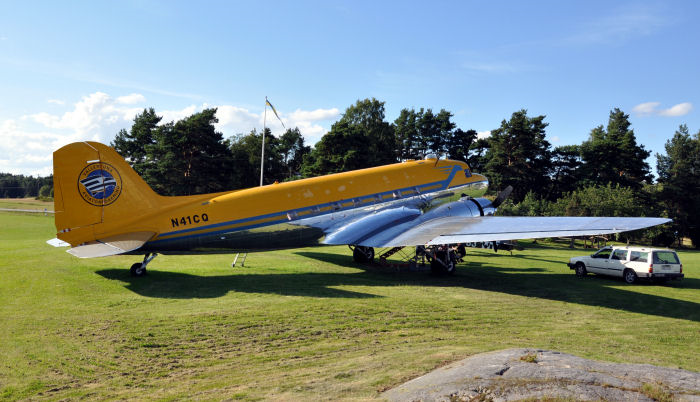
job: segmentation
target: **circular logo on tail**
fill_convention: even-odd
[[[109,164],[99,162],[87,165],[81,172],[78,179],[78,190],[83,199],[91,205],[100,206],[104,206],[112,204],[118,198],[121,193],[122,187],[122,180],[117,170]]]

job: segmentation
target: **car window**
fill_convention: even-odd
[[[648,262],[648,252],[635,251],[631,251],[630,254],[630,261]]]
[[[601,250],[594,254],[593,257],[594,258],[606,259],[610,256],[611,252],[611,249],[601,249]]]
[[[613,254],[612,259],[617,260],[626,260],[627,258],[627,250],[623,250],[619,249],[617,250],[615,250]]]
[[[675,252],[671,251],[654,251],[653,254],[653,264],[680,264],[679,260]]]

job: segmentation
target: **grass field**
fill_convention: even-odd
[[[426,273],[382,273],[356,267],[346,247],[313,248],[249,254],[245,268],[231,268],[232,255],[192,256],[160,256],[150,264],[148,277],[131,279],[127,268],[140,257],[126,256],[81,260],[44,243],[55,235],[51,215],[0,213],[0,398],[7,399],[241,399],[369,399],[377,397],[379,392],[444,364],[481,352],[513,347],[529,347],[551,349],[601,360],[652,364],[700,371],[700,252],[680,251],[686,279],[667,286],[645,284],[627,285],[619,280],[591,276],[579,280],[565,264],[570,256],[591,253],[584,249],[569,250],[565,245],[523,243],[526,249],[509,254],[470,250],[467,264],[461,264],[455,277],[435,278]]]
[[[0,209],[18,209],[35,210],[42,211],[45,209],[49,211],[53,211],[54,205],[52,201],[45,201],[37,200],[34,198],[0,198]]]

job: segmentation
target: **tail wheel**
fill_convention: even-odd
[[[633,284],[637,279],[637,276],[635,272],[631,269],[626,269],[623,273],[623,278],[625,282],[629,284]]]
[[[578,262],[575,266],[575,272],[578,277],[583,277],[587,275],[587,271],[584,264],[582,262]]]
[[[131,275],[135,277],[140,277],[145,275],[146,273],[146,266],[142,263],[135,263],[131,266],[130,271]]]

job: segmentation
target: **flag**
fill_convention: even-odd
[[[286,130],[286,128],[283,123],[282,121],[273,105],[272,105],[266,97],[266,105],[270,106],[275,115]]]

